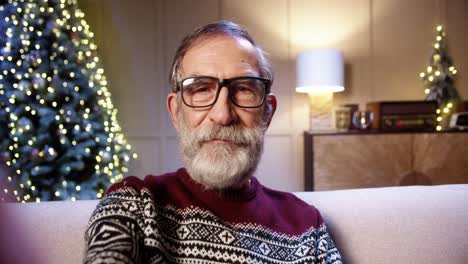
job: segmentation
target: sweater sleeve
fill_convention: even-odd
[[[88,264],[103,263],[139,263],[145,256],[144,247],[145,213],[145,209],[152,208],[151,200],[149,191],[143,186],[143,182],[139,179],[135,177],[128,177],[120,182],[111,186],[106,195],[98,205],[91,217],[85,234],[86,246],[86,252],[84,262]]]
[[[340,254],[334,243],[332,238],[328,231],[326,225],[319,213],[318,217],[321,224],[317,230],[315,244],[316,253],[316,257],[317,263],[326,264],[343,264],[342,259]]]

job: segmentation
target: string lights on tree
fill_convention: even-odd
[[[93,33],[84,19],[84,14],[78,7],[76,0],[10,0],[5,4],[0,6],[0,161],[7,165],[9,174],[2,182],[6,185],[1,192],[12,194],[17,201],[72,200],[101,198],[104,192],[110,184],[122,178],[127,169],[130,159],[136,158],[136,154],[130,154],[131,147],[127,142],[117,121],[117,110],[112,103],[107,80],[99,59]]]
[[[424,92],[426,95],[426,100],[436,100],[439,106],[436,112],[437,116],[437,121],[436,130],[439,131],[447,127],[450,115],[454,112],[457,105],[461,101],[459,94],[456,89],[454,83],[457,70],[452,64],[452,60],[449,55],[445,38],[447,37],[443,26],[440,25],[436,27],[437,35],[433,47],[433,51],[429,60],[429,65],[424,72],[419,73],[424,85]]]

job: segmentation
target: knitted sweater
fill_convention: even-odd
[[[190,178],[185,169],[180,169],[176,172],[158,176],[148,176],[143,180],[133,177],[127,177],[122,181],[113,185],[99,204],[91,217],[85,236],[87,244],[85,263],[317,263],[341,263],[341,258],[317,209],[307,204],[291,194],[272,190],[260,184],[256,178],[252,177],[250,185],[243,190],[219,192],[205,189]]]

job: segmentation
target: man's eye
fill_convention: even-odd
[[[256,90],[258,90],[257,83],[254,82],[244,81],[235,84],[235,88],[238,92],[247,93],[256,93]]]
[[[238,86],[237,89],[238,91],[248,93],[253,93],[255,88],[251,86]]]
[[[188,91],[193,94],[206,93],[210,92],[212,90],[210,86],[206,84],[199,84],[195,85],[191,85],[191,86],[187,88],[187,92]]]
[[[191,90],[194,92],[199,93],[204,92],[208,92],[209,90],[210,89],[206,86],[199,86],[201,87],[196,87]]]

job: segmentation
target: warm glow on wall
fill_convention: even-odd
[[[364,4],[357,4],[356,1],[291,1],[290,5],[291,15],[291,32],[289,37],[292,46],[292,50],[297,52],[306,49],[331,47],[335,48],[340,47],[349,47],[350,40],[355,39],[368,31],[369,21],[368,13],[369,11]]]

